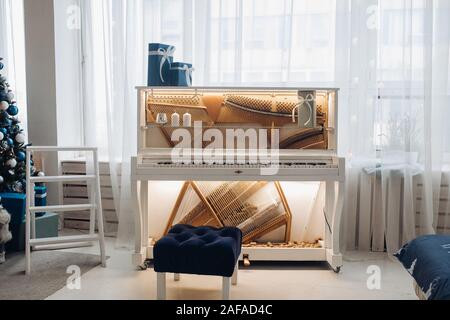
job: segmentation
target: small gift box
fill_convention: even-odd
[[[185,87],[191,87],[192,85],[192,75],[194,70],[192,64],[176,62],[171,64],[170,71],[170,78],[172,86]]]
[[[170,86],[169,75],[171,65],[173,61],[173,55],[175,51],[175,47],[169,45],[157,43],[149,43],[148,62],[148,86]]]
[[[59,215],[54,213],[45,213],[44,215],[37,217],[35,221],[36,231],[36,239],[47,238],[51,238],[58,237],[59,233]],[[11,231],[13,235],[12,240],[5,245],[7,252],[17,252],[24,251],[26,246],[25,241],[26,227],[26,223],[24,219],[20,224],[16,225],[11,225]]]

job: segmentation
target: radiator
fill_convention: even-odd
[[[344,241],[347,250],[355,250],[381,252],[387,251],[392,253],[398,250],[401,246],[415,237],[426,232],[421,226],[425,216],[425,200],[422,177],[418,175],[405,180],[405,176],[393,173],[390,177],[382,179],[381,174],[367,174],[364,170],[352,168],[348,171],[347,189],[345,209]],[[441,182],[439,202],[439,209],[434,218],[434,226],[437,233],[450,233],[450,217],[449,180],[443,175]]]

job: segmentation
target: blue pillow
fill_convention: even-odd
[[[428,300],[450,300],[450,236],[434,235],[426,235],[418,238],[405,245],[395,256],[403,265],[415,280],[424,293]]]

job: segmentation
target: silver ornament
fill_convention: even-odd
[[[16,142],[21,143],[19,144],[25,143],[25,140],[26,138],[24,134],[17,134],[15,138]]]
[[[7,101],[3,101],[1,102],[0,103],[0,110],[6,111],[9,107],[9,103]]]
[[[11,159],[9,160],[8,160],[6,164],[9,166],[9,167],[14,168],[17,166],[17,161],[15,159]]]

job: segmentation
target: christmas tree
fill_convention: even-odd
[[[20,126],[20,122],[18,116],[19,110],[12,91],[5,77],[0,72],[0,193],[25,193],[26,187],[26,147],[29,146],[25,144],[26,136]],[[43,174],[36,171],[32,162],[31,173],[33,176]],[[0,71],[5,67],[2,62],[3,58],[0,58]]]

